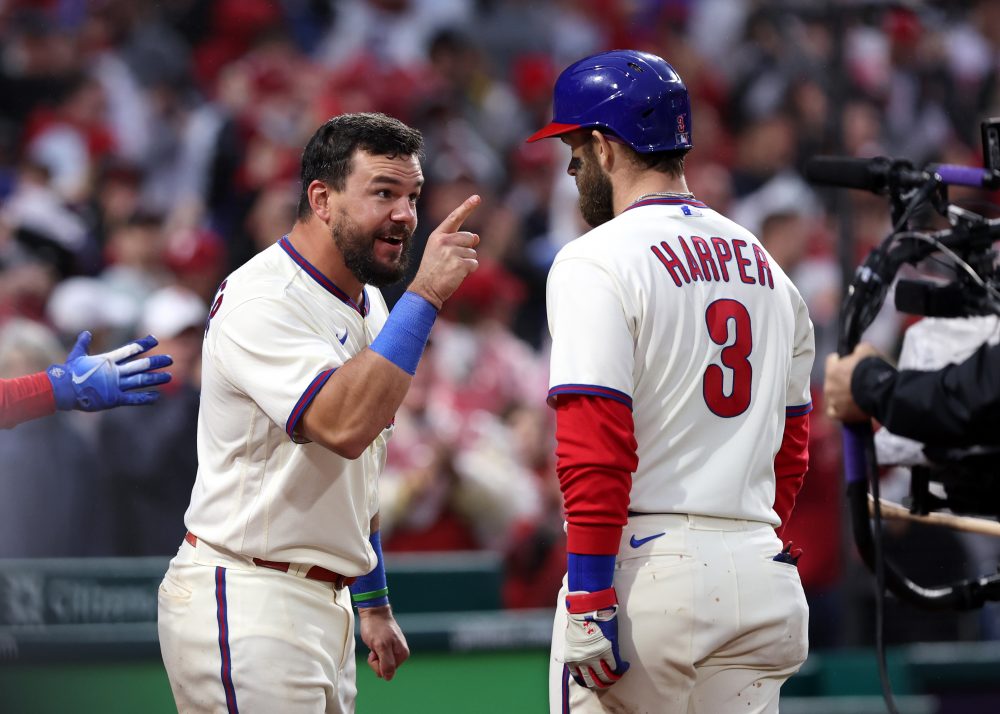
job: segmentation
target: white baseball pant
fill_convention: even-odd
[[[216,549],[199,540],[196,546],[183,542],[160,585],[158,597],[158,627],[161,652],[179,714],[197,713],[284,714],[352,714],[356,696],[354,630],[354,617],[348,588],[335,589],[333,585],[254,565],[250,559]]]
[[[636,714],[777,714],[780,687],[805,661],[807,654],[808,609],[796,566],[772,560],[783,548],[771,525],[758,522],[679,514],[630,515],[617,558],[614,584],[619,600],[619,639],[621,656],[631,664],[625,675],[610,688],[596,692],[577,685],[562,663],[565,632],[565,582],[556,608],[549,679],[550,714],[586,714],[605,712]]]

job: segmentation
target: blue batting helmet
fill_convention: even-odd
[[[656,55],[634,50],[615,50],[587,57],[571,65],[560,74],[554,88],[553,121],[526,140],[530,142],[560,135],[579,128],[597,128],[605,130],[616,136],[640,153],[692,149],[690,103],[687,88],[672,66]]]

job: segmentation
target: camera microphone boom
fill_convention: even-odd
[[[880,157],[870,159],[828,156],[818,156],[808,159],[805,165],[805,175],[811,182],[826,185],[864,190],[882,194],[889,189],[891,179],[898,186],[907,188],[921,186],[931,178],[926,171],[914,170],[909,162]]]
[[[926,170],[914,169],[909,161],[884,157],[865,158],[817,156],[808,159],[805,165],[805,175],[812,183],[870,191],[876,193],[885,193],[892,187],[900,189],[917,188],[935,179],[939,184],[968,186],[983,188],[1000,188],[1000,171],[949,164],[929,165]]]

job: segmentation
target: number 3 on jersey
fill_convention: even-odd
[[[751,318],[744,304],[732,299],[721,299],[709,304],[705,316],[709,335],[713,342],[724,347],[721,352],[721,361],[731,374],[731,389],[728,395],[724,388],[726,374],[721,366],[713,364],[706,369],[703,379],[703,395],[708,408],[716,415],[726,418],[738,416],[749,407],[751,396],[752,368],[748,358],[752,350]],[[729,345],[731,324],[735,339]]]

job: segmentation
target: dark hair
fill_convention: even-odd
[[[391,157],[416,155],[418,159],[423,159],[423,138],[420,132],[389,116],[381,113],[354,113],[336,116],[324,123],[314,134],[306,145],[301,162],[301,188],[297,212],[298,220],[307,219],[311,212],[307,192],[309,184],[315,180],[325,181],[336,191],[341,191],[345,188],[347,178],[352,169],[352,157],[358,149],[371,154]]]
[[[684,173],[685,157],[688,149],[644,153],[633,152],[637,163],[646,169],[664,173],[674,178],[680,178]]]

